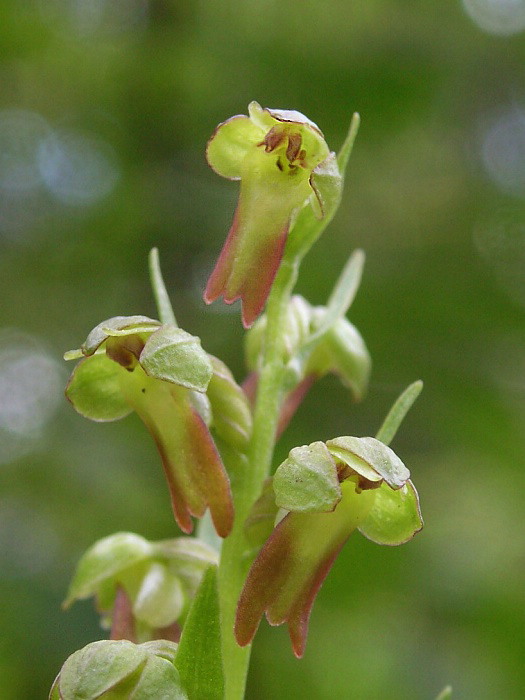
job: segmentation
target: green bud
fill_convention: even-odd
[[[104,640],[89,644],[69,657],[64,664],[52,687],[49,698],[64,700],[125,700],[132,697],[136,700],[187,700],[187,696],[182,687],[179,675],[173,661],[178,645],[163,640],[161,643],[137,645],[125,640],[112,641]]]
[[[371,359],[362,337],[356,328],[345,317],[337,319],[329,329],[322,336],[314,348],[306,363],[305,374],[313,373],[321,376],[330,373],[336,374],[341,379],[342,383],[350,389],[357,401],[362,398],[367,386],[371,367]],[[313,314],[313,328],[321,326],[326,312],[325,307],[317,307]]]
[[[245,449],[250,438],[252,429],[252,415],[246,394],[236,382],[232,374],[226,365],[216,357],[208,355],[213,370],[207,391],[207,396],[211,404],[212,416],[212,424],[218,434],[224,441],[242,451]]]
[[[105,624],[111,624],[118,590],[122,589],[127,596],[133,617],[138,624],[142,637],[153,634],[156,629],[166,627],[184,617],[199,585],[204,571],[208,565],[217,563],[217,554],[209,546],[195,538],[179,538],[157,542],[150,542],[132,533],[118,533],[98,541],[86,552],[78,564],[64,607],[68,607],[76,600],[94,596]]]

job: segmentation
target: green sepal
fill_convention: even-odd
[[[374,503],[366,519],[358,528],[361,533],[370,540],[378,544],[395,546],[405,543],[414,537],[414,535],[422,529],[423,523],[419,506],[418,493],[409,479],[401,488],[394,490],[384,482],[375,493]]]
[[[202,349],[200,339],[175,326],[164,325],[149,337],[140,355],[140,363],[145,372],[151,377],[173,383],[195,391],[205,392],[212,375],[212,368],[211,363],[206,352]]]
[[[221,644],[220,614],[217,579],[217,567],[211,565],[205,573],[198,591],[187,617],[182,633],[175,661],[184,688],[190,700],[224,700],[224,679]]]
[[[138,535],[128,532],[120,532],[102,539],[95,543],[83,556],[79,562],[66,599],[63,606],[68,608],[74,600],[86,598],[96,593],[102,582],[115,576],[124,570],[145,560],[153,554],[153,547],[148,541]]]
[[[110,359],[104,354],[95,354],[80,361],[76,366],[67,384],[65,392],[68,399],[79,414],[89,419],[100,422],[119,420],[132,412],[132,408],[128,403],[121,391],[120,376],[124,369]]]
[[[238,180],[241,176],[241,165],[249,149],[257,145],[262,136],[260,127],[253,123],[251,119],[244,115],[236,115],[217,126],[207,145],[206,156],[208,163],[215,172],[221,176],[233,180]]]
[[[113,641],[104,640],[91,643],[82,649],[72,654],[66,661],[61,670],[58,684],[61,700],[93,700],[107,696],[106,694],[135,673],[144,665],[148,657],[148,652],[139,646],[125,640]]]
[[[133,612],[134,616],[152,628],[161,628],[169,626],[179,618],[185,606],[186,598],[179,577],[170,572],[164,564],[157,562],[152,562],[148,567],[142,579],[133,601]]]
[[[129,334],[145,332],[153,332],[161,325],[159,321],[142,315],[126,316],[121,316],[113,317],[102,322],[95,327],[89,334],[81,349],[84,355],[91,356],[110,335],[116,335],[123,330],[129,330]]]
[[[213,371],[207,390],[207,396],[211,405],[213,426],[221,438],[231,445],[241,450],[245,449],[250,438],[252,430],[252,417],[250,407],[246,395],[242,389],[236,382],[232,374],[226,365],[216,357],[208,355]]]
[[[182,687],[178,671],[172,662],[161,656],[151,654],[148,658],[137,683],[128,695],[121,694],[122,700],[187,700],[188,697]]]
[[[307,446],[297,447],[291,450],[288,457],[278,468],[274,476],[273,483],[276,499],[276,505],[288,511],[305,513],[332,512],[341,499],[342,493],[338,478],[336,463],[325,444],[321,442],[315,442]]]
[[[369,437],[360,438],[346,436],[329,440],[326,444],[332,455],[341,460],[357,473],[372,482],[383,480],[393,489],[400,489],[410,477],[410,472],[396,454],[387,446],[375,438]]]

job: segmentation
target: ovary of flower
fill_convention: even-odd
[[[294,213],[311,197],[317,197],[313,181],[316,169],[330,154],[321,132],[316,125],[299,112],[263,109],[254,101],[249,106],[249,116],[238,115],[219,125],[208,144],[207,157],[209,164],[219,175],[241,182],[239,199],[232,226],[215,267],[208,281],[204,295],[207,304],[222,296],[227,304],[241,298],[243,323],[249,328],[263,309],[281,260]],[[322,210],[322,203],[316,200],[317,210]]]

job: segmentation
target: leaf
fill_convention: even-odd
[[[407,387],[407,388],[398,398],[390,410],[375,437],[386,445],[390,444],[406,415],[419,395],[423,387],[423,382],[420,379]]]
[[[97,542],[83,555],[78,565],[65,602],[63,607],[68,607],[74,600],[88,597],[94,594],[101,582],[114,576],[121,571],[151,556],[153,549],[149,542],[138,535],[128,532],[121,532],[102,539]]]
[[[164,324],[168,324],[176,327],[177,323],[169,297],[164,282],[160,266],[158,249],[155,247],[151,249],[149,256],[149,263],[150,279],[153,291],[160,320]]]
[[[118,420],[129,414],[132,410],[121,391],[120,376],[125,370],[103,353],[82,359],[76,366],[66,387],[66,396],[78,413],[83,416],[92,420],[102,422]]]
[[[410,480],[398,490],[393,490],[384,482],[376,492],[374,503],[366,519],[358,529],[366,537],[377,544],[394,546],[406,543],[424,526],[420,511],[417,491]]]
[[[291,450],[288,458],[277,468],[273,481],[276,505],[289,511],[307,513],[332,512],[341,499],[342,494],[338,478],[336,464],[325,444],[321,442],[315,442],[307,446],[298,447]]]
[[[169,325],[164,325],[149,337],[140,355],[140,363],[146,374],[154,378],[180,385],[192,390],[205,392],[212,375],[212,367],[206,352],[202,349],[200,339],[179,328]]]
[[[184,688],[188,695],[189,700],[224,700],[224,678],[222,660],[219,601],[217,582],[217,567],[211,565],[205,573],[200,587],[188,614],[182,633],[175,662]]]
[[[59,690],[63,700],[94,700],[117,685],[136,672],[141,665],[145,663],[148,657],[147,651],[139,646],[125,640],[113,641],[104,640],[89,644],[69,657],[62,668],[59,683]]]
[[[236,382],[228,367],[216,357],[208,355],[213,369],[213,373],[207,389],[207,395],[212,408],[213,426],[221,438],[238,449],[245,450],[252,432],[252,416],[246,395],[242,389]]]

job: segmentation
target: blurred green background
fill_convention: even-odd
[[[0,308],[0,694],[3,700],[43,698],[66,656],[102,635],[90,602],[59,610],[76,560],[94,540],[119,530],[133,530],[153,540],[176,535],[157,454],[136,417],[101,425],[80,419],[62,398],[68,370],[60,355],[81,343],[92,326],[112,315],[155,314],[145,266],[148,249],[157,244],[179,322],[243,379],[242,332],[238,311],[217,303],[206,309],[200,295],[227,231],[237,196],[237,185],[217,177],[206,166],[203,147],[216,124],[257,100],[264,106],[299,109],[318,123],[335,151],[341,145],[353,110],[361,112],[362,126],[351,161],[344,202],[334,222],[306,259],[297,290],[314,303],[323,303],[352,248],[363,247],[368,254],[364,280],[350,315],[368,343],[375,364],[368,398],[355,406],[334,378],[317,384],[280,442],[277,460],[295,445],[344,434],[373,435],[394,398],[411,381],[422,377],[426,388],[392,445],[410,468],[420,494],[426,529],[405,547],[381,548],[356,535],[347,543],[314,606],[305,658],[299,663],[292,657],[285,628],[271,629],[263,622],[255,644],[247,698],[265,700],[287,698],[370,700],[432,699],[449,682],[458,700],[519,700],[525,692],[525,39],[524,0],[453,0],[433,3],[410,0],[302,0],[223,0],[3,0],[0,7]]]

